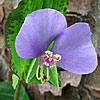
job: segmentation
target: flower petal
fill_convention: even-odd
[[[32,58],[37,57],[45,53],[43,52],[46,51],[50,43],[57,37],[59,33],[67,27],[67,25],[65,17],[59,12],[55,10],[51,9],[41,9],[43,10],[39,10],[32,13],[28,15],[27,16],[17,37],[15,42],[15,46],[17,54],[22,58]]]
[[[77,23],[73,25],[66,29],[64,33],[55,40],[55,43],[52,49],[53,52],[57,54],[60,54],[62,59],[57,63],[58,65],[59,66],[66,70],[68,70],[70,72],[77,74],[86,74],[90,73],[94,71],[97,65],[97,56],[95,50],[91,41],[91,34],[89,26],[87,23]]]

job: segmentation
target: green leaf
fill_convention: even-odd
[[[15,92],[13,88],[12,87],[11,83],[9,82],[0,82],[0,100],[13,100],[14,98],[14,94]],[[24,87],[22,85],[20,93],[20,100],[29,100],[29,99]]]
[[[67,11],[68,0],[44,0],[43,5],[42,9],[43,8],[50,8],[55,9],[59,11],[65,15]]]
[[[6,29],[5,34],[5,38],[11,52],[11,69],[15,72],[17,73],[21,80],[22,78],[22,76],[25,71],[27,71],[27,67],[30,66],[30,65],[32,61],[32,59],[23,59],[19,57],[18,56],[15,49],[15,40],[18,33],[22,25],[22,23],[23,23],[26,16],[28,14],[38,9],[41,9],[42,7],[43,0],[23,0],[20,4],[18,8],[16,10],[12,11],[12,12],[9,16],[7,21],[5,29]]]
[[[27,83],[33,78],[36,73],[36,68],[37,70],[39,58],[36,58],[34,59],[33,60],[28,71],[27,76],[25,80],[26,80],[26,84]]]
[[[17,85],[18,83],[18,79],[19,81],[18,75],[17,77],[14,73],[12,76],[12,83],[13,81],[12,85],[15,90]]]
[[[54,66],[49,69],[50,78],[50,82],[56,86],[58,89],[59,85],[58,78],[57,68],[55,64]]]
[[[52,47],[54,43],[54,41],[52,41],[52,42],[47,49],[47,50],[51,50]]]
[[[42,83],[40,79],[39,81],[36,77],[36,75],[28,82],[29,84],[36,83],[41,84]]]
[[[60,88],[62,85],[61,81],[60,80],[58,76],[59,86]]]
[[[59,86],[58,76],[57,69],[56,65],[52,66],[50,69],[49,67],[49,71],[50,81],[49,79],[50,83],[51,83],[58,88]],[[44,66],[44,72],[47,76],[47,70]]]
[[[19,5],[17,9],[13,10],[9,16],[5,27],[5,37],[7,44],[8,45],[11,52],[11,69],[16,73],[17,73],[20,78],[21,81],[22,79],[23,74],[24,72],[24,77],[28,77],[27,79],[28,81],[29,79],[30,81],[33,76],[35,75],[32,76],[32,75],[33,73],[33,71],[29,71],[29,74],[27,74],[31,64],[33,60],[31,59],[23,59],[19,57],[18,56],[15,49],[15,40],[18,33],[23,23],[25,18],[27,15],[28,14],[34,11],[41,9],[48,8],[52,8],[58,10],[64,14],[66,14],[66,9],[68,1],[69,0],[22,0],[22,1]]]
[[[49,1],[45,0],[44,0],[43,7],[44,8],[52,8],[53,4],[53,1],[55,0],[47,0]]]
[[[66,71],[57,65],[57,70],[59,74],[61,71]]]

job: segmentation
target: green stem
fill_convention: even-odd
[[[22,81],[19,80],[18,83],[17,87],[15,91],[14,100],[19,100],[19,96],[21,87]]]

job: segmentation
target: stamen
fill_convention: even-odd
[[[40,77],[39,79],[43,79],[45,77],[41,76]]]
[[[52,61],[52,58],[49,58],[49,61]]]
[[[44,83],[45,82],[45,78],[43,81],[41,78],[41,82]]]
[[[37,79],[39,79],[38,74],[40,65],[39,67],[39,64],[36,71],[36,75]]]
[[[43,71],[43,66],[40,66],[40,74],[42,77]]]
[[[49,75],[49,67],[47,67],[47,78]]]
[[[61,56],[57,54],[55,55],[53,55],[53,56],[55,60],[56,61],[57,61],[61,60]]]
[[[45,60],[44,64],[45,66],[49,66],[49,65]]]
[[[41,79],[41,82],[44,83],[45,81],[44,77],[45,75],[46,74],[42,74],[39,79]]]
[[[42,74],[42,76],[45,76],[45,74]]]
[[[55,65],[53,64],[56,64],[57,61],[61,60],[61,56],[58,54],[52,55],[54,54],[50,51],[45,51],[45,54],[41,56],[39,62],[39,66],[37,68],[36,72],[36,76],[39,81],[40,79],[42,83],[43,83],[50,80],[49,72],[49,68],[51,68]],[[43,70],[45,66],[47,69],[47,76],[45,76],[44,72],[43,74],[44,71]],[[39,70],[40,72],[40,77],[38,77],[38,76]],[[40,70],[39,69],[40,66]]]
[[[51,80],[50,79],[50,76],[48,76],[46,80],[47,81]]]
[[[49,67],[47,67],[47,77],[46,81],[49,81],[50,78],[49,73]]]
[[[50,51],[45,51],[45,54],[49,57],[53,56],[52,55],[52,52]]]

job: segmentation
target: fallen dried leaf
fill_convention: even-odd
[[[62,83],[62,87],[57,88],[49,83],[48,82],[41,84],[37,85],[39,86],[39,90],[42,95],[44,92],[48,92],[48,91],[52,92],[55,96],[61,96],[62,95],[62,91],[63,87],[64,87],[68,84],[72,85],[70,86],[78,87],[79,84],[81,80],[81,75],[77,75],[66,71],[62,71],[60,75],[59,76],[61,80]]]

